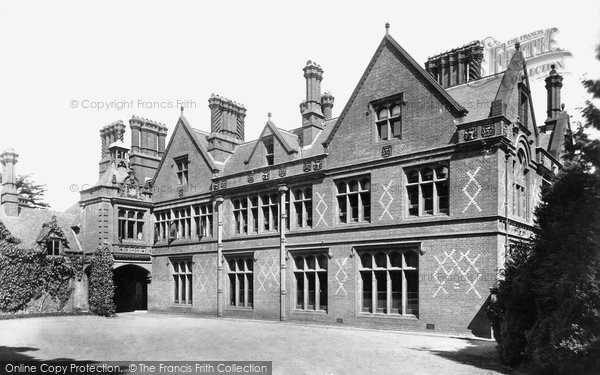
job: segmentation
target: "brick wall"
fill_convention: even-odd
[[[173,158],[187,155],[189,160],[188,175],[188,184],[184,189],[183,196],[198,194],[210,191],[212,173],[203,157],[192,142],[190,136],[182,125],[178,125],[175,130],[170,141],[170,147],[163,160],[163,165],[156,177],[153,192],[153,201],[157,203],[167,200],[179,198],[178,186],[177,169]]]

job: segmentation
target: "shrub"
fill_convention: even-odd
[[[115,315],[116,309],[114,302],[114,298],[113,265],[114,261],[108,247],[101,247],[96,250],[92,258],[91,265],[91,274],[89,284],[89,298],[90,310],[98,315],[110,317]]]

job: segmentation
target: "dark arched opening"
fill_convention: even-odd
[[[139,310],[147,310],[147,297],[148,271],[138,266],[132,265],[125,265],[113,270],[113,276],[115,287],[114,301],[118,312],[125,312]]]

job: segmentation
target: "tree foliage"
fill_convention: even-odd
[[[541,203],[536,211],[538,234],[531,245],[523,243],[513,246],[505,267],[504,280],[500,281],[497,290],[497,299],[488,312],[496,330],[500,359],[507,364],[513,365],[526,361],[544,374],[600,374],[600,176],[590,172],[584,165],[573,163],[566,166],[551,187],[544,192]]]
[[[503,272],[504,278],[495,290],[497,299],[488,306],[488,315],[494,329],[495,337],[498,343],[498,353],[503,363],[510,365],[516,365],[522,361],[527,345],[526,331],[532,326],[536,316],[535,306],[531,302],[534,297],[530,278],[531,272],[531,262],[532,244],[528,242],[518,242],[510,246]]]
[[[110,317],[115,315],[116,311],[116,307],[114,301],[114,297],[113,266],[114,262],[112,255],[107,247],[100,247],[95,252],[92,258],[91,265],[91,274],[89,282],[89,298],[90,310],[98,315]]]
[[[586,101],[585,106],[582,112],[584,123],[573,135],[573,139],[574,143],[572,151],[567,160],[577,162],[589,168],[593,167],[595,173],[600,174],[600,140],[591,138],[588,133],[591,129],[600,131],[600,109],[593,104],[592,100],[596,99],[600,99],[600,80],[587,79],[582,82],[584,86],[591,95],[590,99]],[[597,53],[596,58],[600,61],[600,44],[596,50]]]
[[[549,373],[571,374],[576,373],[600,374],[600,175],[588,173],[585,167],[570,164],[562,171],[557,180],[545,196],[537,212],[537,222],[540,232],[535,241],[530,263],[531,280],[537,316],[533,325],[527,334],[528,354],[537,368]]]
[[[525,361],[538,372],[546,374],[600,374],[600,140],[589,138],[588,131],[592,129],[600,130],[600,110],[592,103],[592,99],[600,99],[600,81],[586,80],[584,85],[592,96],[583,110],[585,124],[573,135],[574,145],[566,150],[565,166],[551,186],[543,191],[541,204],[536,210],[537,235],[532,244],[518,244],[513,247],[505,266],[504,277],[498,284],[496,301],[491,304],[488,313],[495,330],[501,360],[511,366]],[[600,59],[600,47],[596,58]]]
[[[34,208],[48,208],[50,207],[48,203],[44,201],[44,195],[47,190],[45,184],[37,184],[32,180],[30,175],[19,175],[16,180],[16,188],[18,192],[22,202],[29,207]]]

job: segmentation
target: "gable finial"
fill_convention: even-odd
[[[181,112],[180,116],[183,116],[184,108],[184,106],[181,106],[180,108],[180,112]]]
[[[268,119],[270,120],[272,116],[272,113],[270,112],[268,112]]]
[[[385,24],[386,33],[385,31],[386,35],[390,34],[389,33],[390,24],[391,23],[387,22]]]

